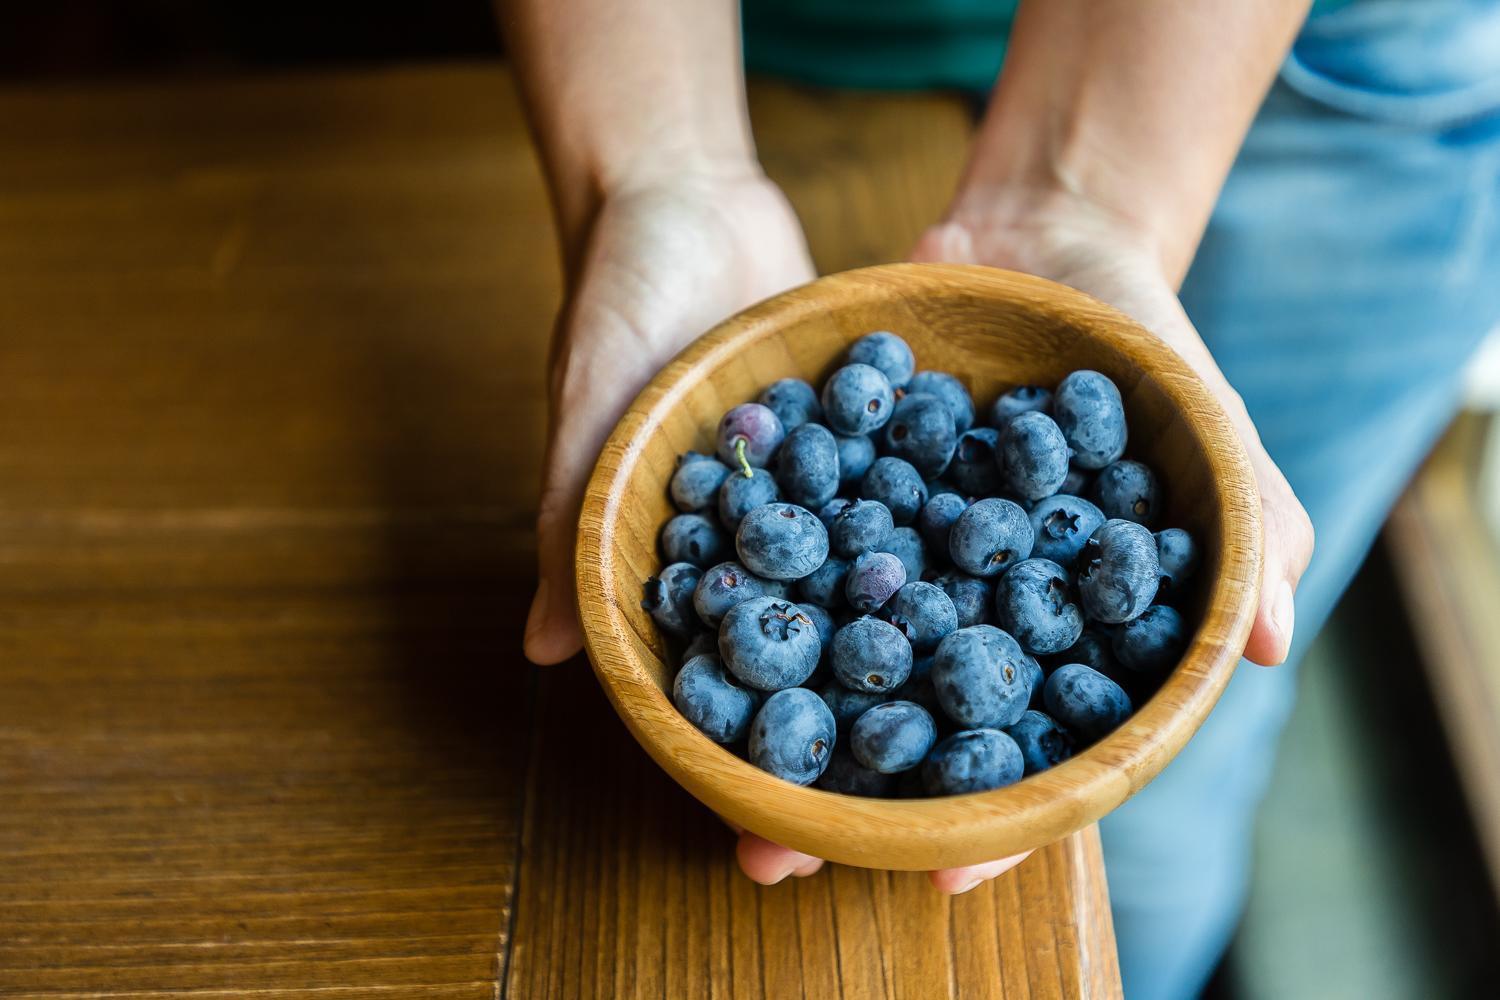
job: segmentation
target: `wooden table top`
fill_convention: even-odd
[[[1092,831],[1046,849],[996,883],[950,902],[918,876],[841,868],[764,890],[735,873],[727,831],[650,764],[610,713],[583,663],[534,671],[518,652],[533,566],[532,515],[543,429],[542,362],[559,284],[546,204],[509,80],[498,66],[466,66],[0,92],[0,515],[0,995],[22,997],[628,997],[1058,997],[1118,995],[1118,978],[1097,837]],[[957,102],[921,97],[830,96],[762,86],[754,99],[764,157],[804,217],[819,265],[828,270],[896,258],[948,196],[969,126]]]

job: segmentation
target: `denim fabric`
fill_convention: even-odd
[[[1317,552],[1296,596],[1297,635],[1290,665],[1272,670],[1243,663],[1208,722],[1160,777],[1103,823],[1104,844],[1125,985],[1130,1000],[1195,997],[1227,944],[1246,897],[1253,815],[1269,781],[1275,747],[1293,702],[1297,661],[1320,628],[1371,544],[1389,508],[1455,410],[1461,368],[1485,333],[1500,322],[1500,97],[1485,81],[1500,68],[1500,47],[1489,47],[1485,65],[1474,64],[1470,42],[1424,54],[1442,60],[1441,72],[1422,77],[1415,54],[1382,36],[1360,63],[1356,22],[1300,48],[1258,117],[1224,191],[1182,294],[1185,307],[1254,417],[1265,444],[1301,498],[1317,530]],[[1500,28],[1498,5],[1434,4],[1488,9],[1476,31]],[[1330,36],[1350,47],[1334,55]]]

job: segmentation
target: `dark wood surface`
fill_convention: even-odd
[[[558,283],[545,203],[508,79],[497,67],[463,67],[0,92],[0,511],[0,991],[5,997],[700,997],[1110,996],[1119,989],[1101,865],[1093,831],[1047,849],[995,884],[950,903],[917,877],[835,868],[807,881],[761,890],[734,873],[728,834],[635,748],[581,663],[535,672],[518,654],[533,561],[532,512],[542,435],[541,370]],[[960,107],[935,98],[831,97],[763,87],[755,98],[763,152],[804,216],[820,265],[829,270],[896,257],[947,197],[968,127]]]

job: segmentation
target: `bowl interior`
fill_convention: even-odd
[[[1219,407],[1175,355],[1119,313],[1062,286],[1010,272],[943,265],[891,265],[828,277],[755,307],[708,333],[663,370],[634,405],[607,445],[590,486],[580,527],[579,595],[590,656],[612,702],[645,748],[694,794],[726,817],[789,846],[847,863],[906,869],[973,863],[1041,845],[1077,829],[1111,809],[1156,773],[1196,729],[1226,683],[1248,631],[1259,573],[1259,514],[1247,462]],[[799,376],[819,386],[851,341],[877,328],[896,331],[912,345],[920,369],[950,371],[967,385],[981,414],[1000,391],[1019,384],[1054,385],[1070,371],[1087,367],[1107,374],[1119,385],[1130,424],[1129,455],[1147,462],[1160,477],[1168,503],[1161,525],[1185,526],[1201,543],[1205,558],[1186,612],[1198,626],[1187,656],[1159,692],[1115,733],[1065,764],[1005,789],[944,799],[871,801],[800,788],[765,774],[697,733],[670,705],[673,654],[640,603],[642,582],[661,566],[656,534],[674,511],[665,491],[679,454],[690,449],[711,452],[718,418],[731,406],[751,399],[778,377]]]

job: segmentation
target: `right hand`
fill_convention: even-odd
[[[550,356],[548,437],[537,523],[539,582],[526,625],[524,649],[528,659],[540,664],[556,663],[575,655],[583,646],[574,589],[574,544],[583,490],[605,440],[641,388],[686,344],[735,311],[813,278],[814,273],[799,222],[780,190],[753,166],[721,173],[685,173],[625,187],[607,196],[570,259],[581,262],[571,278],[553,336]]]

